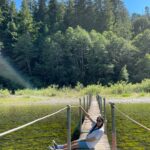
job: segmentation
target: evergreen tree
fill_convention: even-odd
[[[66,12],[65,13],[64,20],[65,28],[68,28],[69,26],[74,27],[75,25],[75,11],[74,4],[75,6],[74,1],[75,0],[69,0],[66,7]]]
[[[96,17],[95,15],[96,19],[95,22],[94,29],[101,32],[102,30],[103,32],[104,27],[103,23],[102,23],[104,18],[103,15],[104,15],[103,8],[103,0],[95,0],[94,4],[95,10]]]
[[[103,25],[103,31],[112,30],[113,28],[114,18],[113,9],[113,5],[111,0],[105,0],[103,3],[104,6],[103,7],[104,14],[103,17],[104,22],[102,23]]]
[[[84,27],[85,21],[84,23],[85,15],[86,6],[85,3],[86,5],[86,0],[75,0],[75,24],[76,26],[79,25],[84,28]]]
[[[150,19],[149,21],[148,17],[144,16],[138,16],[140,17],[135,17],[137,18],[133,20],[135,21],[132,22],[134,37],[135,36],[144,31],[144,30],[149,28],[150,26]]]
[[[120,81],[124,81],[128,82],[129,80],[129,76],[126,64],[125,66],[123,66],[120,72],[120,78],[119,76],[120,80]]]
[[[34,59],[36,56],[35,50],[33,45],[32,42],[31,35],[30,37],[29,33],[26,33],[24,34],[20,37],[19,37],[18,41],[15,46],[14,51],[14,59],[15,63],[19,70],[20,70],[26,74],[31,76],[32,75],[32,71],[34,67]]]
[[[28,0],[23,0],[22,2],[22,6],[20,12],[20,21],[19,25],[20,23],[19,30],[21,33],[25,33],[29,32],[32,33],[33,31],[33,19],[28,6],[27,1]]]
[[[112,24],[114,24],[113,28],[114,26],[113,30],[116,34],[123,37],[127,39],[131,38],[131,24],[128,13],[127,9],[126,9],[122,0],[112,0],[113,8],[114,19],[114,23]]]
[[[146,6],[145,9],[145,14],[148,19],[150,19],[150,7]]]
[[[3,17],[1,7],[0,10],[0,26],[1,24],[4,19]]]
[[[6,32],[6,36],[8,43],[7,50],[9,50],[7,55],[10,56],[12,55],[12,50],[14,46],[14,44],[15,44],[17,40],[18,35],[17,31],[18,33],[17,24],[17,12],[14,1],[13,0],[10,4],[10,10],[9,8],[10,17],[11,17],[9,22],[7,24],[7,28],[5,32]]]
[[[37,22],[42,22],[43,24],[46,20],[46,10],[47,12],[46,2],[45,1],[47,0],[38,0],[38,9],[36,10],[35,8],[35,17],[37,18],[35,18]]]
[[[48,12],[48,20],[50,24],[50,28],[51,32],[54,32],[55,28],[54,30],[57,20],[58,22],[57,17],[58,9],[58,5],[57,0],[51,0],[49,1]]]

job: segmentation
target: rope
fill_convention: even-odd
[[[74,108],[78,108],[82,106],[74,106],[76,105],[72,106],[72,105],[69,107]]]
[[[33,124],[40,121],[52,116],[66,109],[68,107],[64,107],[66,108],[63,108],[59,110],[58,111],[53,113],[40,118],[28,123],[13,129],[6,131],[7,132],[0,133],[0,137],[2,137],[3,136],[11,133],[19,130]]]
[[[127,115],[115,106],[114,106],[116,110],[122,114],[124,116],[134,123],[147,130],[150,131],[150,128],[147,127],[138,122]]]

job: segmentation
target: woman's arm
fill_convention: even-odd
[[[95,122],[90,116],[84,109],[81,105],[80,107],[89,120],[93,123],[95,123]]]

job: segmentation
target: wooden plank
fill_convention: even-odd
[[[93,97],[90,108],[88,112],[93,119],[96,120],[96,119],[100,114],[100,112],[98,104],[95,97]],[[95,150],[110,150],[110,147],[107,136],[105,133],[97,144],[95,148]],[[92,125],[90,120],[85,117],[85,120],[84,121],[81,129],[83,129],[80,131],[83,131],[80,136],[80,139],[82,139],[86,137],[89,130],[91,129]]]

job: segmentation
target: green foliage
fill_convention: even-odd
[[[29,32],[31,32],[29,33],[33,32],[33,20],[32,16],[28,7],[27,0],[23,0],[22,3],[22,7],[20,11],[20,24],[19,29],[22,34]]]
[[[27,33],[23,35],[18,39],[18,41],[15,46],[14,53],[15,63],[17,64],[18,68],[20,68],[23,72],[28,73],[31,77],[32,73],[32,71],[31,62],[33,66],[33,58],[35,58],[36,57],[34,52],[33,50],[33,46],[30,35]]]
[[[2,23],[3,19],[1,7],[0,9],[0,25]]]
[[[150,15],[148,6],[145,10],[145,14],[143,15],[134,14],[130,20],[127,9],[126,9],[123,1],[119,0],[98,0],[94,1],[90,0],[69,0],[65,2],[54,0],[50,0],[47,4],[46,0],[23,0],[21,8],[17,12],[15,4],[12,0],[10,3],[6,0],[1,0],[0,5],[0,53],[15,67],[24,75],[24,73],[35,87],[46,87],[50,85],[55,84],[60,87],[67,86],[75,87],[79,81],[84,85],[101,83],[103,85],[109,85],[109,83],[116,83],[121,80],[134,83],[135,82],[140,82],[146,78],[150,78],[149,56],[150,52],[150,33],[149,29],[150,25]],[[11,87],[8,82],[2,79],[1,81],[2,87]],[[133,26],[133,30],[131,30],[131,26]]]
[[[38,89],[33,89],[17,90],[16,93],[18,95],[26,95],[31,96],[29,95],[33,96],[31,95],[36,96],[42,96],[57,97],[79,97],[81,95],[79,91],[78,92],[76,88],[75,90],[69,87],[64,87],[60,89],[59,89],[57,85],[52,85],[46,88]]]
[[[126,65],[121,69],[120,74],[120,80],[128,82],[129,78],[129,75],[127,70]]]
[[[82,90],[81,89],[81,93],[83,93],[83,95],[87,94],[91,94],[96,95],[100,93],[101,93],[101,92],[103,88],[101,85],[89,85],[86,87]]]
[[[137,17],[137,18],[133,20],[133,31],[135,35],[137,35],[144,31],[145,29],[149,29],[150,25],[150,21],[148,17],[146,16],[139,16],[141,17]]]
[[[82,88],[83,90],[83,84],[79,82],[78,81],[76,87],[75,85],[75,90],[80,91]]]
[[[11,95],[10,94],[8,90],[6,89],[2,90],[4,89],[0,89],[0,97],[3,97]]]
[[[134,77],[133,75],[133,80],[137,81],[141,81],[142,77],[143,79],[145,78],[149,78],[150,76],[150,69],[149,62],[150,46],[149,42],[150,38],[150,30],[148,29],[146,30],[140,34],[135,37],[133,41],[133,43],[137,48],[138,51],[137,52],[135,55],[136,59],[135,63],[135,67],[133,71],[133,72],[135,75]]]

